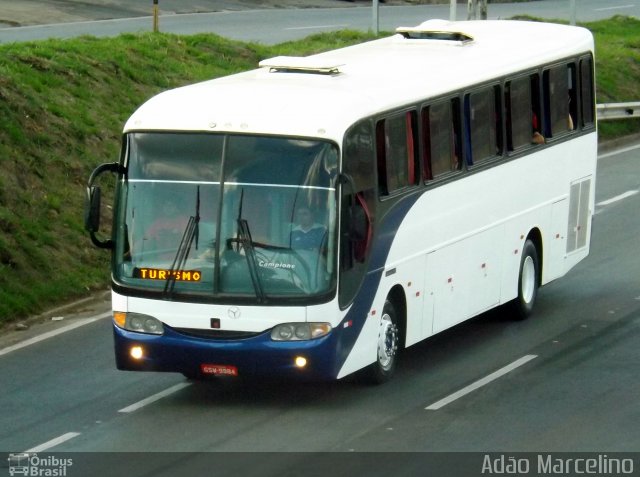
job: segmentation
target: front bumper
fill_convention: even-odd
[[[306,341],[275,342],[270,338],[270,330],[250,338],[230,339],[207,338],[188,336],[166,326],[164,335],[154,335],[127,331],[113,324],[116,362],[118,370],[178,372],[190,376],[199,376],[202,365],[228,366],[236,368],[239,377],[278,377],[317,380],[335,379],[338,373],[336,356],[337,342],[336,328],[322,338]],[[141,358],[135,359],[130,356],[131,347],[140,346],[143,351]],[[295,366],[296,357],[304,357],[308,363],[303,367]]]

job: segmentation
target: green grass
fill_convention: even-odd
[[[109,254],[92,246],[82,225],[84,188],[88,175],[99,163],[115,161],[119,153],[122,126],[135,109],[148,98],[163,90],[206,79],[254,68],[261,59],[279,55],[305,55],[371,39],[372,35],[356,32],[342,32],[316,35],[303,40],[270,47],[231,41],[212,35],[179,36],[166,34],[129,34],[107,39],[83,38],[0,45],[0,324],[35,314],[59,304],[109,287]],[[598,102],[640,100],[640,20],[616,17],[587,25],[596,34]],[[640,120],[601,124],[601,134],[607,138],[640,131]]]

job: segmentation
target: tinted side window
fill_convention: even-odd
[[[416,123],[415,112],[406,112],[379,121],[376,128],[379,187],[381,195],[388,195],[398,190],[416,183],[417,173],[417,168],[415,140]]]
[[[491,87],[465,96],[465,121],[467,132],[466,142],[467,161],[469,165],[477,164],[501,154],[502,145],[500,112],[501,108],[499,87]]]
[[[529,76],[512,80],[507,83],[507,87],[505,96],[507,105],[507,141],[508,149],[512,151],[531,144],[534,131],[534,123],[538,121],[534,116],[532,100],[532,82]]]
[[[582,115],[582,120],[581,124],[583,127],[594,123],[594,106],[593,83],[593,63],[591,57],[587,57],[580,60],[580,96]]]
[[[369,252],[372,237],[376,203],[376,189],[374,169],[375,159],[375,141],[373,121],[365,120],[353,127],[347,134],[345,138],[343,152],[343,172],[352,179],[354,183],[342,186],[341,203],[341,225],[340,250],[341,278],[339,282],[339,301],[341,307],[346,307],[352,301],[360,287],[367,270],[365,262]],[[350,235],[353,216],[358,213],[362,214],[366,221],[366,234],[362,237],[355,238]]]
[[[575,108],[575,99],[572,106],[572,99],[575,95],[575,81],[573,77],[574,72],[572,68],[565,65],[561,65],[546,70],[543,74],[544,102],[545,106],[545,132],[547,137],[555,137],[574,128]]]
[[[433,104],[423,109],[422,114],[425,145],[424,170],[424,179],[429,180],[460,169],[461,164],[459,159],[460,155],[459,141],[460,135],[457,108],[458,101],[454,99]]]

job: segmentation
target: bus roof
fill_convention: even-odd
[[[429,20],[416,27],[399,29],[397,35],[302,58],[280,57],[262,61],[261,68],[164,92],[150,99],[135,112],[125,126],[125,132],[154,130],[230,132],[324,138],[340,142],[345,130],[359,119],[487,81],[574,55],[594,50],[592,34],[584,28],[547,23],[504,20],[451,22],[439,20]]]

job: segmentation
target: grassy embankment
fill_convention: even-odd
[[[82,38],[70,40],[56,40],[0,46],[0,324],[31,315],[99,289],[106,290],[109,283],[108,252],[94,248],[82,228],[84,184],[96,164],[115,160],[118,156],[121,129],[128,116],[146,99],[162,90],[255,67],[260,59],[282,54],[303,55],[369,39],[364,33],[345,32],[314,36],[304,40],[271,47],[229,41],[213,35],[179,36],[163,34],[124,35],[113,39]],[[596,34],[598,93],[598,102],[640,100],[640,21],[623,17],[587,25]],[[628,121],[623,123],[602,125],[601,132],[606,138],[640,131],[640,121]]]

